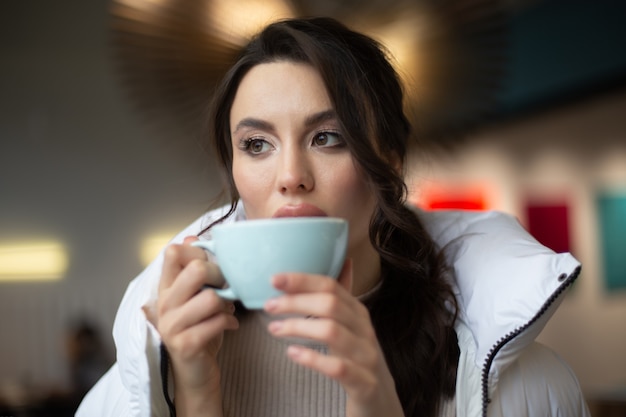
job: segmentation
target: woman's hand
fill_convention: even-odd
[[[323,343],[329,347],[329,354],[325,355],[301,346],[290,346],[287,351],[288,356],[296,363],[321,373],[339,382],[343,387],[347,396],[347,406],[346,413],[347,417],[386,416],[403,416],[403,411],[395,389],[395,385],[378,342],[366,307],[350,293],[352,282],[352,264],[348,259],[338,280],[334,280],[328,277],[296,273],[282,274],[273,278],[274,286],[287,294],[269,301],[265,304],[265,310],[271,314],[298,314],[303,318],[291,318],[270,322],[269,331],[277,337],[301,337]]]
[[[163,268],[159,286],[156,310],[145,310],[148,320],[155,325],[170,355],[175,391],[175,402],[178,415],[222,415],[221,405],[220,375],[216,357],[222,343],[224,331],[238,328],[238,320],[233,316],[234,306],[218,297],[214,291],[203,290],[203,285],[221,287],[224,282],[217,266],[208,261],[204,250],[190,245],[198,238],[188,237],[182,245],[172,245],[165,249]]]

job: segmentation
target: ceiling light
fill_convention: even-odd
[[[9,244],[4,244],[0,245],[0,282],[15,281],[44,281],[57,280],[63,278],[68,266],[68,258],[66,250],[62,244],[55,242],[29,242],[31,243]]]

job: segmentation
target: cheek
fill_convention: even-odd
[[[349,248],[361,248],[365,242],[369,243],[369,226],[375,207],[375,198],[369,187],[360,176],[350,176],[339,182],[336,191],[340,197],[338,211],[342,213],[341,217],[345,218],[349,221],[350,235],[350,239]]]
[[[364,175],[359,172],[350,161],[342,166],[342,169],[335,171],[333,176],[329,179],[335,198],[339,197],[339,202],[341,210],[346,217],[356,220],[363,219],[368,222],[372,214],[375,202],[374,196],[364,178]]]
[[[262,210],[261,203],[267,201],[268,191],[271,187],[271,177],[269,172],[258,167],[253,168],[246,164],[238,163],[234,160],[232,174],[236,189],[246,209],[246,213],[249,218],[259,217]]]

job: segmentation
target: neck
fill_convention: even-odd
[[[360,247],[352,248],[347,255],[353,259],[353,276],[352,295],[357,296],[363,295],[375,287],[380,282],[380,256],[367,239]]]

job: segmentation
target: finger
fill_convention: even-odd
[[[191,260],[198,259],[206,260],[207,259],[206,255],[202,249],[187,245],[173,244],[167,247],[164,252],[164,258],[161,278],[159,284],[159,292],[171,286],[178,275]]]
[[[141,307],[142,310],[148,322],[149,322],[156,328],[158,325],[158,315],[157,315],[155,302],[149,302]]]
[[[167,343],[168,349],[173,350],[179,353],[183,360],[195,357],[200,352],[205,351],[210,342],[226,330],[236,330],[239,326],[238,320],[231,314],[221,313],[188,328],[172,337]]]
[[[282,273],[272,277],[272,284],[275,288],[288,294],[305,293],[331,293],[346,296],[350,296],[343,286],[339,284],[338,280],[322,275],[293,272],[288,273]]]
[[[190,245],[194,242],[199,240],[200,239],[196,236],[188,236],[184,238],[183,243],[185,245]]]
[[[271,322],[268,326],[270,333],[277,337],[289,337],[302,338],[312,340],[328,346],[333,355],[345,357],[349,357],[351,361],[357,362],[365,366],[374,366],[378,353],[375,346],[371,344],[369,340],[360,338],[354,333],[334,320],[322,319],[286,319]]]
[[[345,296],[343,297],[333,293],[321,293],[301,293],[282,296],[268,301],[264,306],[265,311],[273,315],[288,314],[293,314],[301,316],[312,316],[318,318],[326,318],[334,320],[345,326],[352,331],[362,333],[369,322],[369,316],[365,307],[356,299]]]
[[[301,346],[293,345],[287,349],[287,354],[291,360],[305,367],[321,373],[338,382],[342,385],[348,394],[356,392],[358,393],[361,387],[374,386],[377,382],[373,374],[366,369],[358,366],[352,361],[330,355],[326,355]]]
[[[222,288],[225,284],[225,280],[219,267],[214,263],[212,259],[207,256],[207,252],[203,248],[199,248],[191,245],[192,243],[201,240],[196,236],[186,236],[183,243],[187,247],[192,248],[197,254],[197,249],[200,249],[202,251],[203,255],[202,259],[209,259],[209,280],[205,282],[206,286],[213,288]]]
[[[218,286],[223,280],[218,267],[214,264],[205,260],[193,259],[180,271],[172,285],[160,293],[159,311],[162,312],[181,305],[188,301],[204,288],[207,284],[211,286]]]
[[[203,321],[210,319],[214,316],[225,313],[233,315],[234,311],[234,305],[219,298],[214,291],[202,291],[193,297],[187,302],[179,307],[170,311],[160,319],[161,322],[159,328],[160,332],[170,335],[176,334],[196,325]]]
[[[333,293],[321,292],[316,292],[312,293],[299,293],[283,295],[269,300],[265,303],[264,307],[267,312],[273,314],[281,314],[292,313],[306,316],[325,317],[338,317],[346,314],[348,308],[343,298]]]

